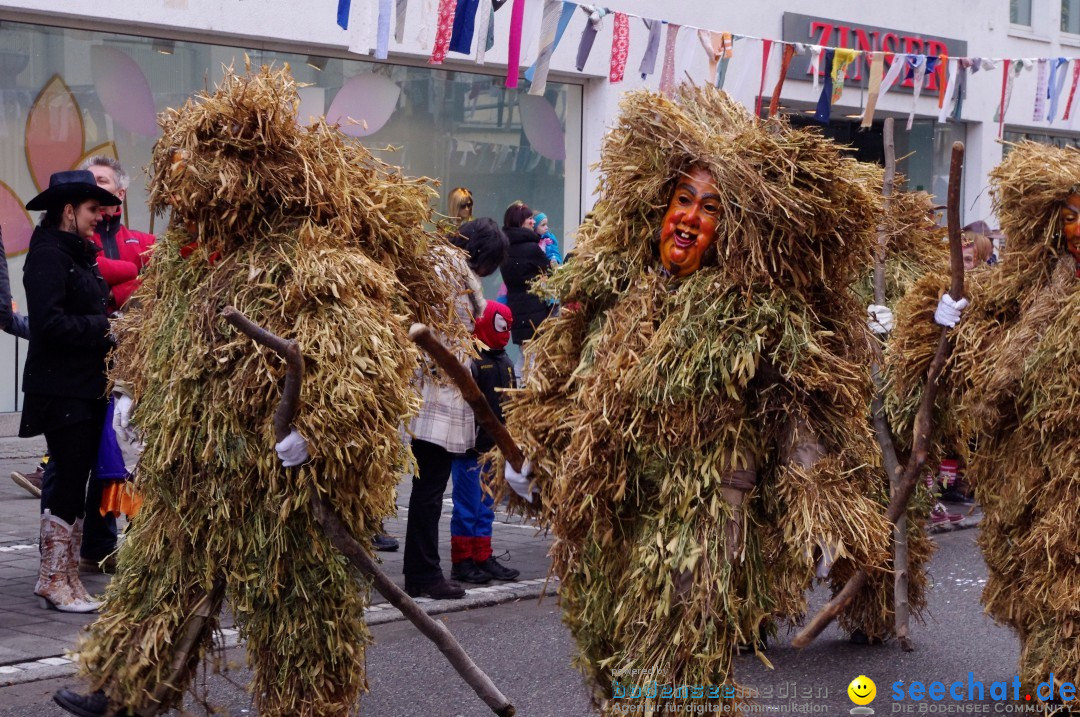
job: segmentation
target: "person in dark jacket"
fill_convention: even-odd
[[[479,584],[487,583],[493,578],[506,581],[515,580],[521,572],[500,564],[493,555],[491,544],[494,517],[492,497],[482,491],[481,477],[486,467],[479,458],[494,447],[494,439],[478,423],[475,446],[452,461],[453,507],[450,529],[451,539],[452,578],[458,581]],[[474,335],[479,341],[479,356],[470,362],[471,373],[497,418],[502,421],[501,390],[516,387],[513,365],[504,349],[509,340],[513,317],[509,307],[494,301],[487,301],[482,316],[475,322]]]
[[[549,261],[539,243],[540,238],[533,229],[533,212],[528,206],[518,203],[507,208],[504,217],[504,229],[510,244],[508,256],[500,268],[507,290],[506,301],[514,317],[511,335],[513,342],[519,346],[532,337],[540,323],[550,315],[553,307],[541,298],[528,292],[534,280],[549,269]]]
[[[41,563],[35,592],[45,606],[71,612],[88,612],[98,609],[79,579],[78,564],[88,478],[96,460],[106,409],[106,357],[112,345],[107,315],[108,287],[96,265],[97,246],[91,241],[100,218],[100,205],[118,205],[119,199],[97,185],[93,174],[85,170],[53,173],[48,188],[28,203],[27,210],[46,212],[34,231],[24,265],[24,282],[30,326],[30,342],[24,370],[23,388],[25,395],[19,436],[28,437],[44,434],[56,474],[55,484],[41,515]]]

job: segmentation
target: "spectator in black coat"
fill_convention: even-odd
[[[549,262],[539,243],[540,238],[533,229],[532,209],[519,202],[507,208],[504,217],[504,230],[509,240],[509,253],[500,268],[507,291],[507,303],[514,317],[511,333],[513,342],[519,346],[532,338],[539,324],[550,315],[553,307],[543,299],[529,292],[532,282],[548,270]]]
[[[41,565],[35,591],[45,606],[70,612],[89,612],[98,608],[79,580],[78,565],[88,479],[96,460],[106,409],[106,358],[112,344],[107,315],[108,287],[96,265],[97,246],[92,241],[102,205],[116,206],[121,200],[97,185],[93,174],[85,170],[53,173],[49,188],[27,203],[27,210],[45,210],[40,225],[34,230],[24,266],[24,282],[30,326],[30,341],[24,371],[24,402],[19,436],[28,437],[44,434],[56,472],[55,484],[41,515]]]

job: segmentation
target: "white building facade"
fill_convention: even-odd
[[[20,209],[56,171],[73,167],[86,156],[103,153],[118,157],[133,175],[126,206],[126,224],[141,231],[153,229],[145,204],[145,167],[157,134],[153,115],[214,84],[223,66],[288,62],[302,83],[300,119],[324,114],[342,119],[343,127],[389,162],[440,181],[440,212],[452,187],[465,186],[474,192],[477,215],[498,218],[515,199],[546,213],[565,250],[571,246],[574,228],[591,206],[598,178],[592,168],[624,91],[660,85],[667,35],[679,24],[671,59],[677,80],[714,81],[697,28],[734,34],[732,56],[723,66],[723,88],[751,109],[768,106],[780,73],[782,45],[774,43],[763,78],[763,39],[866,50],[996,59],[967,77],[958,114],[949,102],[944,123],[939,121],[937,76],[930,76],[917,99],[910,87],[897,86],[879,99],[873,125],[861,130],[860,117],[869,97],[869,59],[859,58],[847,69],[845,87],[824,129],[865,160],[881,159],[881,120],[897,117],[897,149],[909,188],[924,188],[943,200],[951,142],[961,139],[967,146],[962,215],[966,223],[983,218],[994,227],[986,176],[1003,156],[995,113],[1002,97],[1002,58],[1029,58],[1012,82],[1008,111],[1000,125],[1003,137],[1080,145],[1080,122],[1063,117],[1076,62],[1054,68],[1055,58],[1080,56],[1080,0],[914,0],[901,4],[843,0],[720,2],[713,0],[607,0],[609,11],[631,14],[629,51],[622,83],[608,81],[615,15],[604,16],[582,72],[574,66],[588,13],[576,9],[553,56],[545,93],[528,96],[529,83],[523,76],[517,89],[505,88],[513,0],[493,15],[493,44],[481,66],[475,60],[476,37],[468,54],[449,51],[441,66],[428,63],[437,32],[439,0],[409,0],[400,31],[393,17],[386,59],[374,59],[380,0],[352,0],[348,31],[336,25],[338,0],[11,0],[0,5],[0,215],[17,304],[23,306],[22,257],[32,218]],[[807,54],[794,56],[780,94],[780,111],[809,126],[821,89],[812,83]],[[0,413],[19,410],[25,343],[0,334]],[[536,59],[544,0],[524,0],[521,73]],[[1036,118],[1035,100],[1044,69],[1066,77],[1053,122]],[[643,79],[639,71],[649,32],[641,17],[665,20],[655,71]],[[480,0],[481,13],[492,3]]]

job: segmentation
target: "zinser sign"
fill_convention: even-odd
[[[886,69],[891,62],[893,53],[937,55],[945,54],[951,57],[967,57],[967,42],[962,40],[882,28],[785,12],[783,16],[782,36],[785,41],[832,47],[848,48],[867,52],[886,51]],[[793,56],[787,79],[811,81],[810,54]],[[852,62],[846,74],[847,81],[862,82],[870,67],[870,55],[864,55],[860,61]],[[924,90],[934,92],[938,90],[937,76],[927,73]],[[905,79],[903,83],[897,83],[892,90],[913,92],[913,80]],[[824,62],[824,51],[821,57]]]

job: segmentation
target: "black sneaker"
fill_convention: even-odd
[[[398,551],[399,545],[397,540],[385,534],[378,533],[373,536],[373,543],[375,550],[379,551],[388,552]]]
[[[494,556],[490,556],[488,559],[477,564],[480,570],[488,574],[495,579],[505,581],[514,581],[519,577],[520,571],[516,569],[506,567],[500,564]]]
[[[64,687],[53,695],[54,702],[66,711],[79,717],[102,717],[108,713],[110,705],[104,691],[100,690],[87,695],[80,694]],[[128,710],[115,710],[114,714],[122,716],[134,714]]]
[[[459,599],[465,597],[465,590],[457,583],[441,578],[435,582],[424,586],[418,586],[406,584],[405,591],[411,597],[428,597],[435,600],[452,599]]]
[[[471,558],[467,558],[463,560],[452,564],[451,576],[453,580],[474,584],[487,584],[493,576],[477,565],[477,563]]]

